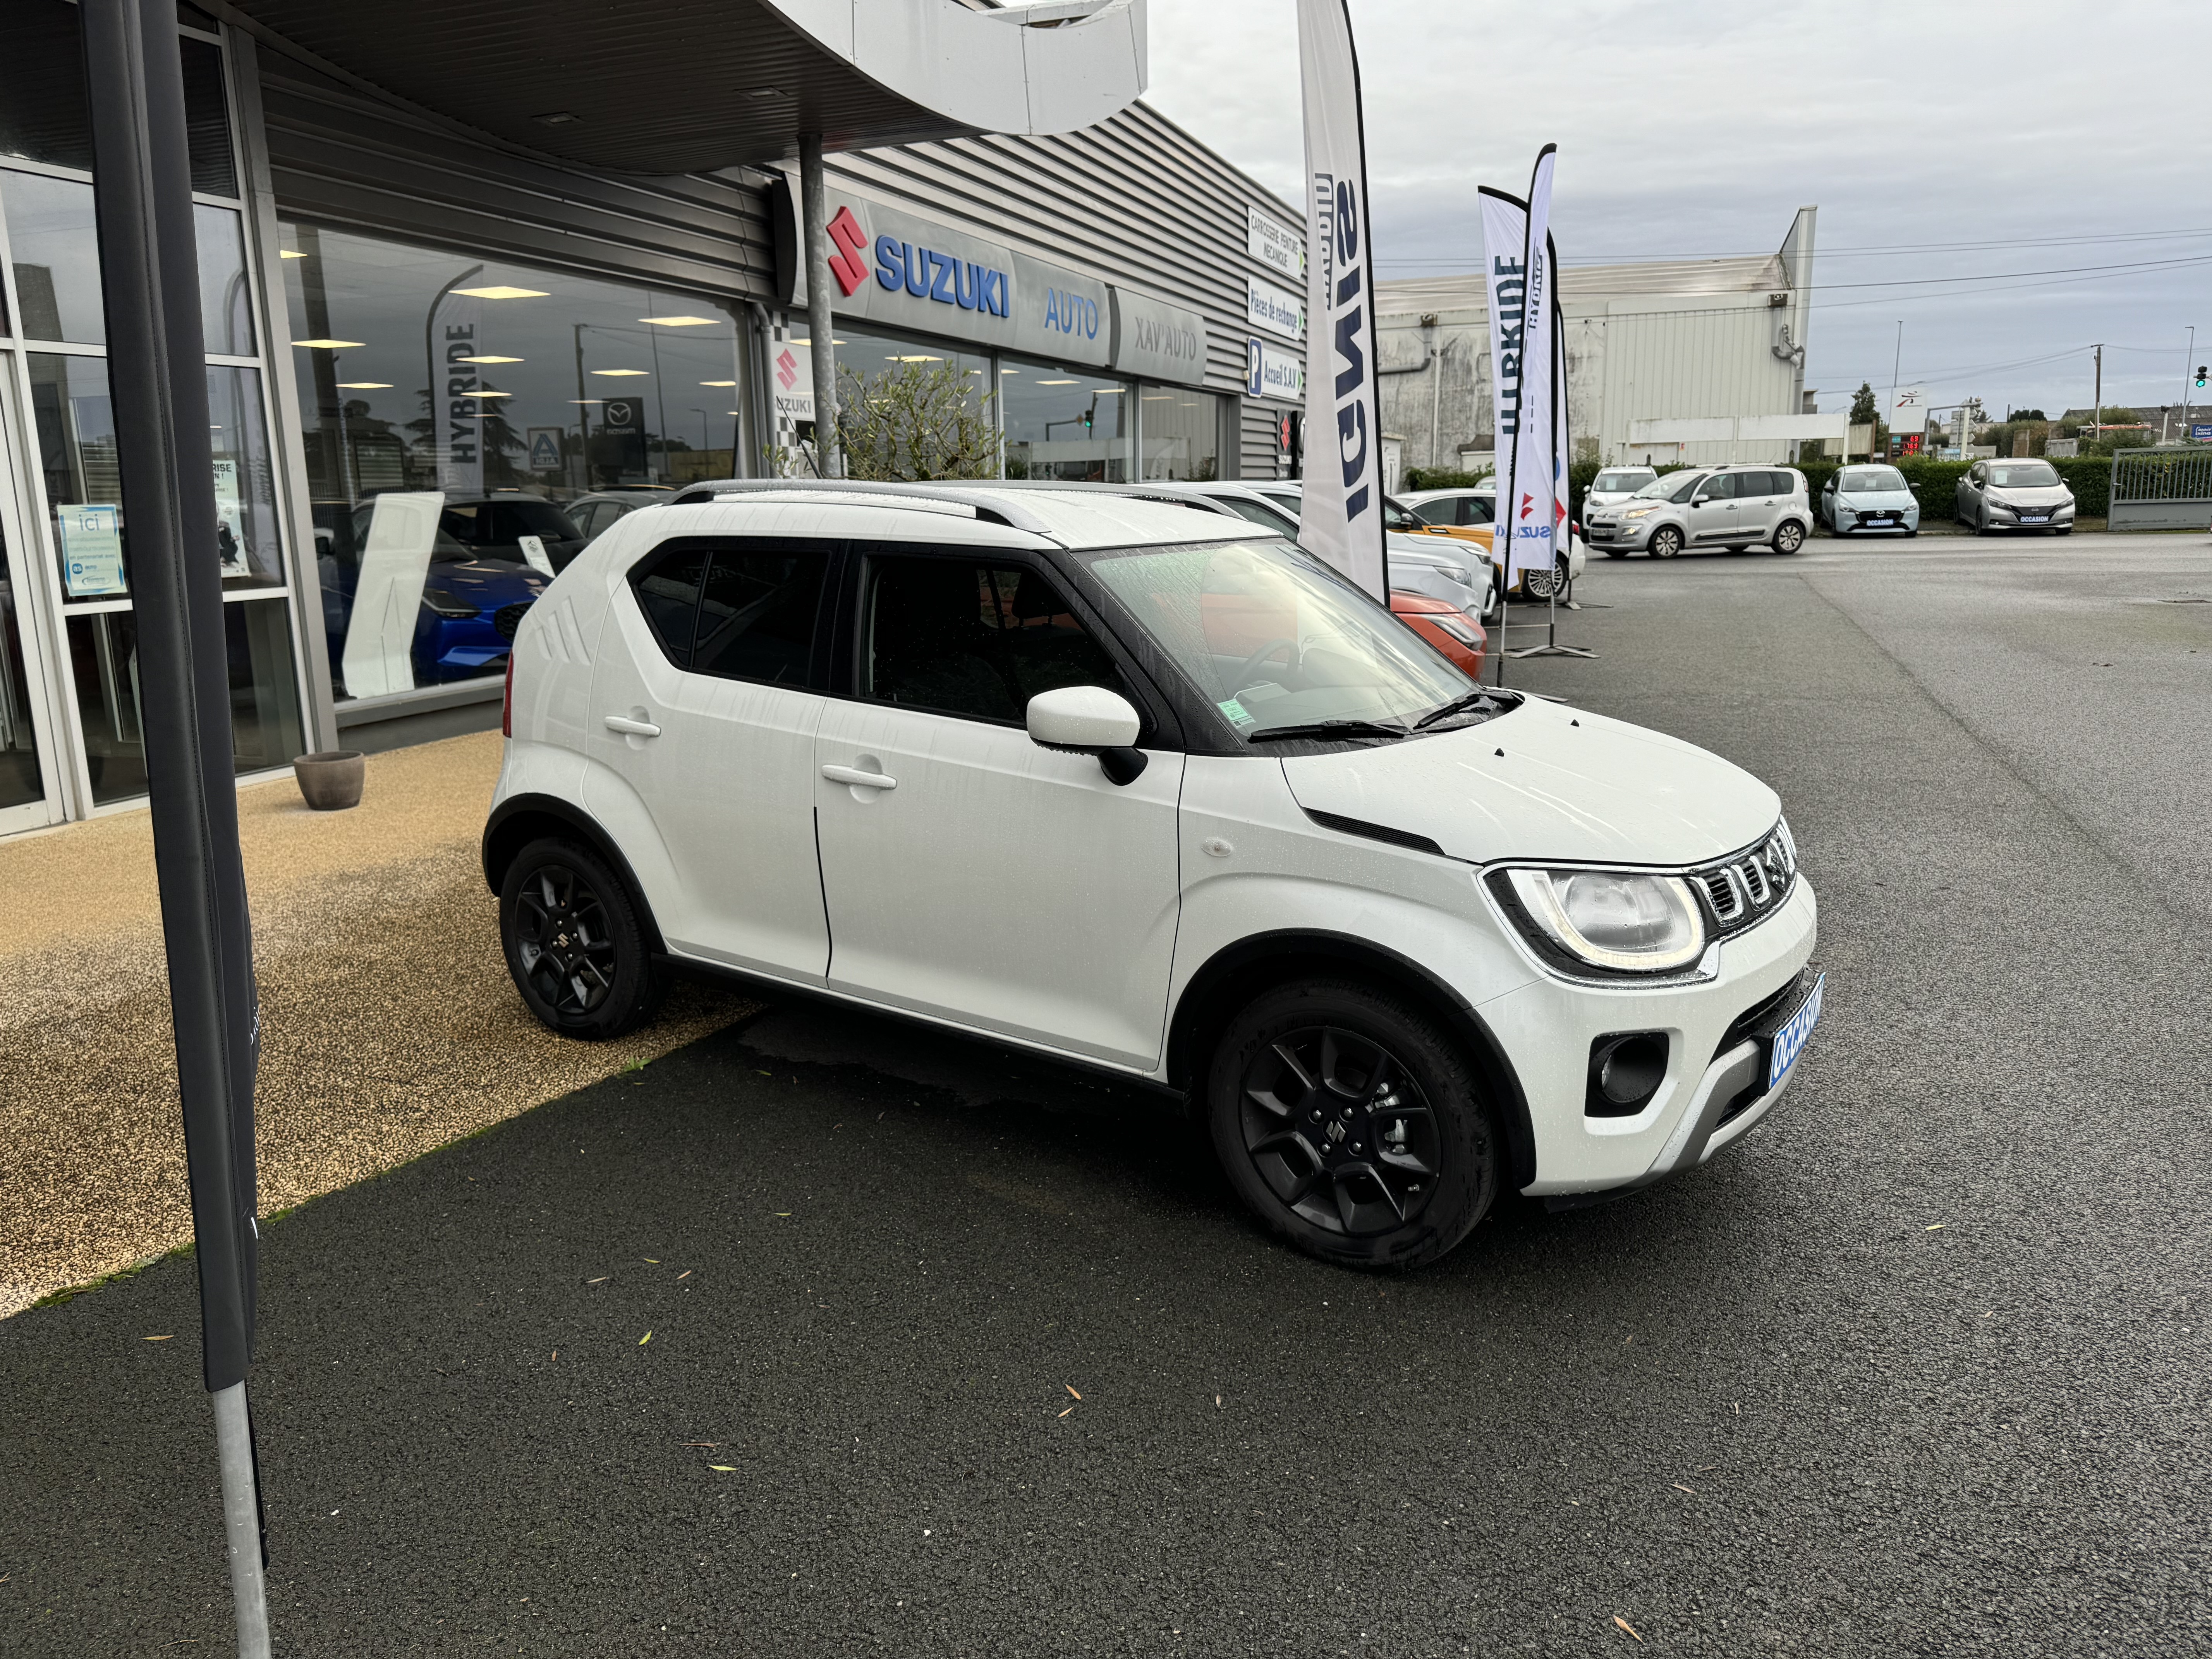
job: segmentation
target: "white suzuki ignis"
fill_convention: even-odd
[[[513,978],[532,1012],[556,1032],[604,1038],[649,1018],[672,973],[708,972],[918,1018],[1158,1085],[1192,1101],[1237,1192],[1269,1227],[1315,1255],[1355,1267],[1415,1267],[1448,1251],[1483,1217],[1501,1185],[1562,1201],[1648,1182],[1702,1161],[1759,1123],[1781,1091],[1820,1007],[1814,901],[1773,792],[1730,763],[1674,738],[1540,699],[1477,687],[1378,605],[1267,529],[1186,506],[1079,489],[712,483],[628,515],[586,547],[523,617],[513,645],[505,762],[483,845]]]

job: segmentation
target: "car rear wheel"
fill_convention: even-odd
[[[1680,552],[1684,541],[1680,531],[1671,526],[1662,526],[1652,534],[1649,547],[1650,556],[1661,559],[1670,559]]]
[[[1522,578],[1522,592],[1527,598],[1537,600],[1547,600],[1565,592],[1568,582],[1568,571],[1565,559],[1562,556],[1549,571],[1528,570]]]
[[[1804,540],[1804,526],[1795,520],[1785,521],[1777,531],[1772,544],[1775,552],[1787,556],[1796,554]]]
[[[529,842],[515,857],[502,884],[500,904],[501,940],[510,973],[526,1004],[543,1024],[562,1036],[601,1041],[625,1034],[652,1018],[665,993],[665,976],[655,968],[636,907],[623,884],[595,853],[577,842],[549,838]]]
[[[1207,1109],[1216,1152],[1240,1197],[1270,1229],[1310,1255],[1339,1265],[1365,1269],[1408,1269],[1437,1260],[1465,1237],[1492,1206],[1498,1181],[1497,1138],[1481,1085],[1458,1046],[1423,1014],[1385,992],[1348,981],[1290,983],[1260,994],[1235,1017],[1216,1046],[1207,1073]]]

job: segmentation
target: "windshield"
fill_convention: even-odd
[[[2055,469],[2043,462],[1992,466],[1990,472],[1990,482],[1993,487],[2028,488],[2057,486],[2061,482]]]
[[[1270,540],[1107,550],[1078,555],[1133,621],[1249,740],[1269,731],[1327,721],[1375,721],[1399,728],[1476,690],[1465,676],[1370,599],[1288,543]]]
[[[1862,493],[1905,492],[1908,487],[1900,471],[1894,467],[1877,466],[1846,470],[1838,478],[1838,488],[1843,494]]]
[[[1650,481],[1650,476],[1639,469],[1624,471],[1601,471],[1593,481],[1589,488],[1597,492],[1626,492],[1637,490]]]
[[[1641,499],[1674,501],[1686,500],[1691,489],[1703,474],[1692,473],[1687,475],[1674,473],[1656,477],[1636,491],[1636,497]]]

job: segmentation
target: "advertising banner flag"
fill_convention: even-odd
[[[1388,597],[1382,507],[1367,191],[1358,65],[1346,0],[1298,0],[1298,18],[1308,191],[1306,444],[1299,538],[1302,544],[1382,601]]]
[[[1484,185],[1478,193],[1486,260],[1486,291],[1491,351],[1494,447],[1498,460],[1495,480],[1500,504],[1493,543],[1503,538],[1510,517],[1504,504],[1510,500],[1513,446],[1520,428],[1526,343],[1527,281],[1527,208],[1522,200]],[[1504,544],[1493,544],[1493,562],[1503,562],[1508,550]]]
[[[440,489],[450,497],[482,495],[484,489],[483,441],[485,410],[477,393],[483,390],[477,366],[470,360],[483,351],[479,337],[481,302],[477,296],[453,291],[483,271],[480,264],[462,275],[434,302],[428,325],[437,479]]]
[[[1555,449],[1560,434],[1555,418],[1556,353],[1555,265],[1547,228],[1556,148],[1547,144],[1538,156],[1524,216],[1521,264],[1524,286],[1517,307],[1521,349],[1515,367],[1516,398],[1510,433],[1502,422],[1498,430],[1498,450],[1508,462],[1499,493],[1499,520],[1505,529],[1504,578],[1509,589],[1530,568],[1548,570],[1553,563],[1565,507],[1559,480],[1563,459]],[[1493,331],[1510,322],[1496,315],[1500,284],[1497,271],[1505,251],[1486,246],[1492,274]],[[1501,410],[1504,404],[1504,356],[1494,356]]]

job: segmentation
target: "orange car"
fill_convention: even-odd
[[[1486,655],[1486,633],[1477,620],[1439,599],[1401,590],[1392,590],[1389,608],[1394,614],[1475,682],[1480,683]]]

